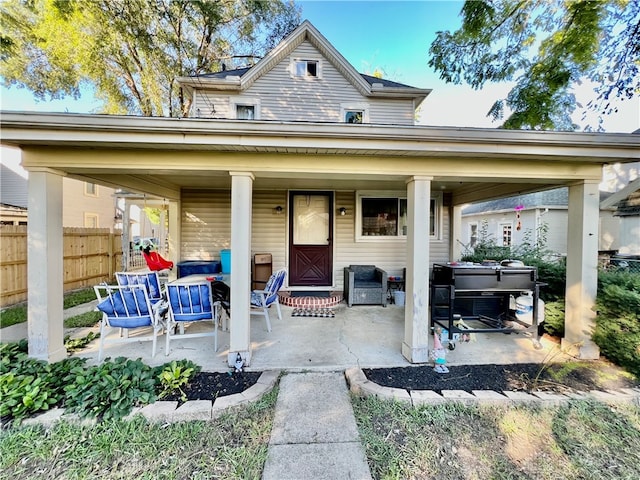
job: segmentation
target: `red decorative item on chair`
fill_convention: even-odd
[[[149,249],[144,249],[142,252],[144,258],[148,266],[151,271],[158,271],[168,269],[172,269],[175,263],[167,260],[162,257],[156,252]]]

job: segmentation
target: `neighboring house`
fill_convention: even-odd
[[[565,255],[567,248],[567,222],[568,188],[560,188],[528,194],[482,202],[466,206],[462,209],[462,221],[460,242],[464,245],[465,252],[470,252],[479,242],[489,241],[498,246],[513,247],[519,246],[525,241],[537,243],[541,234],[546,233],[546,248],[552,252]],[[542,232],[542,225],[546,226],[546,232]]]
[[[612,224],[611,231],[615,231],[615,234],[611,234],[612,242],[607,250],[614,250],[622,254],[631,255],[640,255],[640,178],[637,178],[620,191],[612,194],[601,203],[601,209],[612,209],[612,217],[609,223]]]
[[[271,253],[274,269],[287,269],[286,290],[343,290],[343,268],[351,264],[374,264],[397,276],[406,267],[405,335],[397,343],[408,362],[429,362],[429,277],[432,264],[459,259],[462,205],[561,187],[569,191],[567,236],[572,244],[567,256],[568,297],[564,344],[585,359],[599,355],[589,336],[595,314],[592,308],[596,291],[598,188],[603,163],[640,161],[640,137],[628,134],[596,134],[414,126],[414,112],[431,91],[360,75],[310,23],[304,22],[252,68],[179,79],[192,101],[192,118],[163,118],[2,112],[1,143],[22,148],[24,166],[30,171],[29,194],[39,206],[37,222],[30,222],[30,232],[44,239],[29,249],[30,264],[39,264],[42,282],[29,285],[30,355],[52,361],[63,358],[60,265],[55,262],[61,233],[61,172],[101,185],[161,198],[168,206],[170,260],[219,259],[221,249],[231,249],[231,308],[229,361],[232,366],[239,352],[247,366],[251,360],[251,336],[248,298],[251,290],[251,259],[255,253]]]
[[[62,221],[64,227],[109,228],[113,231],[116,212],[115,208],[114,189],[98,185],[92,182],[87,182],[64,178],[62,186],[63,194],[63,214]],[[3,224],[28,224],[28,179],[20,175],[4,164],[0,164],[1,192],[2,213],[0,219]]]
[[[459,240],[465,252],[469,252],[484,235],[498,246],[517,247],[525,241],[537,242],[539,233],[545,228],[546,239],[545,248],[558,255],[565,256],[567,252],[567,220],[568,188],[555,189],[471,204],[463,207],[461,234]],[[628,254],[640,254],[640,209],[637,198],[640,181],[637,177],[640,163],[605,167],[605,180],[600,187],[617,188],[619,192],[600,191],[599,234],[599,250],[603,252],[618,252]]]

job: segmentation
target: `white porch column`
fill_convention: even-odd
[[[123,254],[122,259],[122,263],[121,267],[122,271],[128,271],[131,259],[130,240],[131,237],[130,232],[130,205],[128,199],[124,199],[124,206],[122,222],[122,248]]]
[[[595,359],[599,357],[599,348],[590,338],[595,325],[595,313],[593,309],[597,293],[597,265],[599,209],[599,193],[597,181],[586,181],[569,186],[568,221],[568,243],[565,315],[565,336],[562,341],[562,349],[582,359]]]
[[[462,236],[462,223],[461,219],[462,213],[462,205],[457,205],[452,207],[451,216],[451,226],[450,255],[450,261],[458,261],[462,256],[461,242]]]
[[[180,260],[181,248],[181,201],[169,201],[168,206],[168,246],[167,259],[174,262],[174,268],[169,274],[169,281],[175,280],[177,277],[177,264]]]
[[[228,366],[234,366],[237,354],[240,353],[245,365],[249,365],[251,360],[250,322],[251,260],[252,193],[254,177],[251,172],[230,172],[232,180],[231,193],[231,308],[230,331],[230,345],[228,357]]]
[[[66,350],[64,346],[63,305],[63,233],[62,222],[63,206],[62,191],[63,177],[51,169],[29,170],[28,189],[28,209],[29,213],[28,230],[28,356],[53,363],[66,358]]]
[[[407,183],[407,213],[408,219],[406,272],[405,287],[406,292],[405,307],[405,331],[401,354],[412,363],[428,363],[428,343],[430,335],[429,320],[429,227],[431,187],[432,177],[413,177]]]

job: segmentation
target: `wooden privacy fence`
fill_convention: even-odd
[[[81,228],[63,228],[63,272],[64,292],[90,286],[112,279],[115,271],[121,270],[122,260],[122,251],[121,232],[110,233],[109,229]],[[27,300],[27,226],[0,225],[0,308]]]

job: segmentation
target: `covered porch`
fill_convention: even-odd
[[[569,205],[566,320],[564,346],[581,358],[596,358],[599,352],[590,339],[597,282],[598,185],[603,163],[637,161],[640,157],[640,138],[624,134],[595,134],[390,126],[229,121],[50,114],[4,113],[1,143],[22,148],[24,166],[29,172],[29,351],[31,356],[54,362],[64,357],[62,317],[62,265],[61,178],[66,176],[159,197],[168,203],[170,260],[181,261],[190,248],[184,230],[195,225],[214,247],[232,249],[231,320],[226,362],[232,366],[238,353],[251,368],[261,363],[259,344],[269,346],[269,339],[260,340],[260,325],[254,325],[248,312],[252,253],[275,250],[274,268],[290,268],[289,217],[272,214],[275,206],[287,205],[289,191],[329,191],[334,201],[329,211],[332,246],[331,287],[341,291],[340,271],[349,263],[373,263],[396,275],[406,267],[406,307],[399,309],[401,340],[394,343],[395,354],[409,363],[429,362],[429,277],[432,263],[460,259],[460,215],[463,204],[563,185],[569,187]],[[358,238],[358,218],[352,214],[333,218],[339,206],[357,214],[359,192],[401,192],[407,203],[407,233],[392,244]],[[386,336],[367,337],[373,348],[387,340]],[[295,342],[286,342],[279,350],[300,351]],[[436,192],[442,200],[436,213],[431,201]],[[437,220],[441,230],[434,236],[432,222]],[[218,213],[204,221],[202,211]],[[363,335],[367,333],[367,325],[359,325]]]

